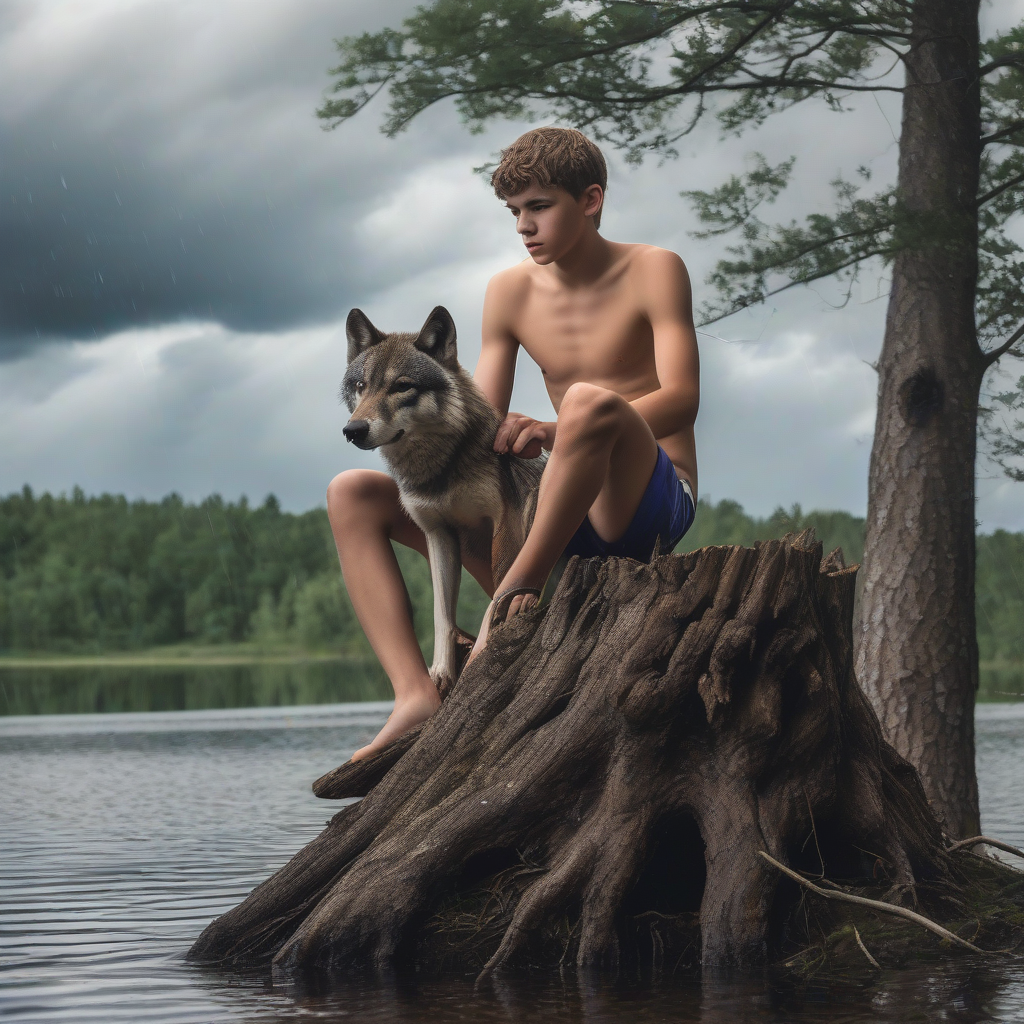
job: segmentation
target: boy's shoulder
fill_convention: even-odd
[[[531,258],[528,256],[516,264],[499,271],[490,278],[488,285],[488,292],[496,295],[521,297],[534,281],[538,269]]]
[[[628,272],[634,269],[644,273],[652,269],[659,268],[670,271],[685,270],[685,265],[681,257],[673,251],[649,243],[609,243],[615,255],[614,267]],[[503,295],[520,294],[538,279],[549,279],[546,268],[537,266],[529,256],[519,262],[492,275],[488,288]]]
[[[652,244],[642,243],[629,243],[620,246],[630,251],[625,256],[635,268],[646,271],[652,268],[677,269],[686,267],[682,259],[676,252]]]

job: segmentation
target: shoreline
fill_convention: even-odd
[[[188,646],[155,648],[138,651],[116,651],[92,654],[51,652],[0,654],[0,669],[55,668],[152,667],[174,667],[259,664],[277,664],[376,661],[371,653],[305,650],[293,648],[258,647],[246,644],[228,644],[221,646]],[[1024,662],[996,661],[980,661],[979,672],[1024,673]]]
[[[224,650],[209,647],[183,648],[160,648],[142,651],[89,654],[38,653],[0,654],[0,670],[130,668],[193,668],[277,664],[307,664],[376,661],[371,654],[246,647],[241,645],[226,645]]]

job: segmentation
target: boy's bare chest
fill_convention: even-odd
[[[535,292],[527,297],[517,316],[516,334],[519,341],[542,370],[550,387],[585,379],[595,383],[619,379],[627,379],[654,367],[653,336],[649,322],[625,287],[579,293]]]

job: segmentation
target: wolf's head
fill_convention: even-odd
[[[436,306],[418,333],[381,333],[360,309],[353,309],[347,318],[348,365],[341,389],[342,397],[353,415],[344,429],[345,438],[363,449],[373,449],[399,441],[406,433],[432,431],[444,419],[461,370],[457,361],[456,330],[451,316],[444,307]]]

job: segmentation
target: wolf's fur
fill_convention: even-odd
[[[491,446],[501,421],[498,413],[457,359],[455,324],[446,308],[435,307],[419,333],[381,333],[358,308],[351,311],[347,320],[348,364],[341,391],[352,416],[344,432],[362,449],[378,448],[397,484],[403,506],[426,535],[434,596],[435,652],[430,674],[442,693],[454,680],[456,649],[455,613],[464,550],[491,561],[493,582],[497,588],[523,544],[533,518],[544,461],[497,454]]]

